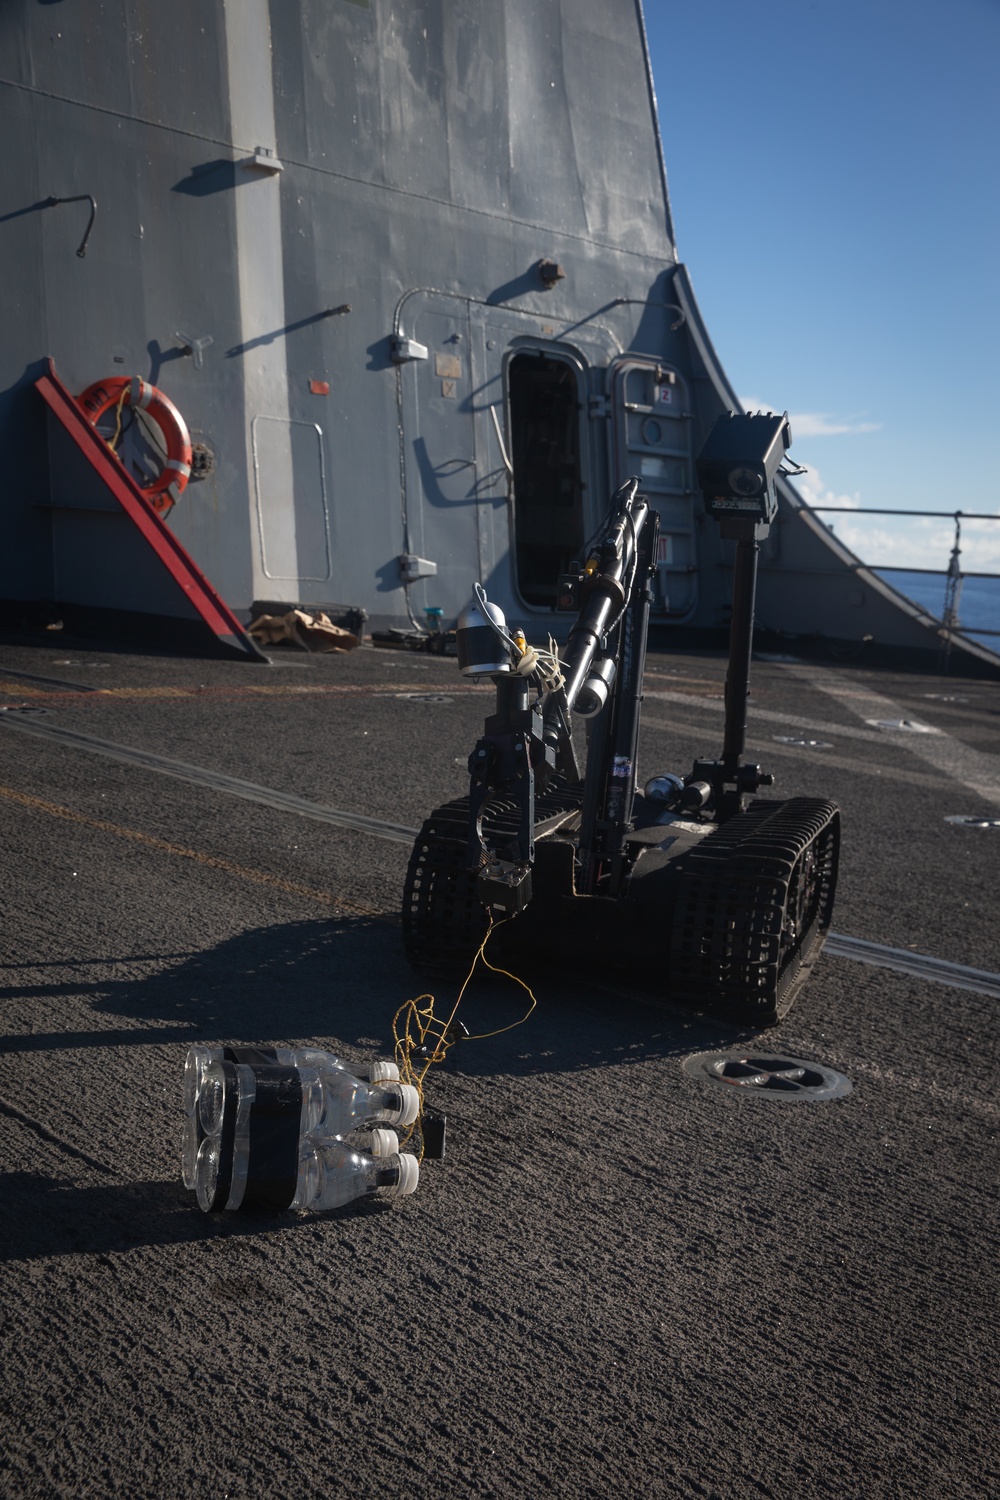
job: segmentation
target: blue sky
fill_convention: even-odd
[[[1000,0],[700,0],[644,0],[676,237],[716,349],[742,400],[791,412],[795,460],[811,467],[799,488],[817,503],[1000,513]],[[952,537],[951,523],[829,516],[838,534],[870,562],[945,567]],[[1000,521],[965,524],[963,566],[1000,571]]]

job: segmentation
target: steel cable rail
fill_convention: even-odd
[[[959,625],[958,607],[962,584],[966,578],[989,578],[1000,579],[1000,572],[962,570],[958,561],[960,555],[961,525],[963,521],[1000,521],[1000,513],[976,513],[959,510],[951,511],[933,511],[870,507],[853,507],[809,504],[809,509],[818,513],[837,513],[849,515],[888,515],[952,520],[955,526],[955,535],[949,566],[944,569],[890,565],[865,564],[874,573],[910,573],[941,577],[945,580],[945,600],[942,618],[949,629],[960,630],[971,636],[1000,636],[1000,630]]]

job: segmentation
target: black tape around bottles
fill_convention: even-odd
[[[277,1062],[277,1054],[275,1048],[261,1048],[249,1046],[224,1048],[224,1060],[239,1064],[246,1064],[252,1066],[274,1066]]]
[[[301,1122],[302,1086],[297,1068],[290,1066],[253,1064],[256,1096],[249,1115],[249,1163],[244,1205],[279,1210],[287,1208],[295,1195],[298,1172],[298,1152]]]
[[[298,1150],[301,1120],[302,1088],[297,1068],[278,1064],[276,1048],[241,1046],[224,1049],[224,1057],[228,1063],[251,1066],[255,1081],[255,1099],[250,1111],[248,1126],[249,1143],[247,1180],[241,1207],[287,1208],[295,1194],[298,1172]],[[231,1172],[232,1148],[230,1144],[229,1163]]]

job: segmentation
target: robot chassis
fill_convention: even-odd
[[[696,463],[707,511],[737,545],[722,757],[696,760],[689,776],[658,775],[636,792],[636,760],[647,633],[659,518],[631,478],[617,492],[581,567],[558,579],[558,607],[578,611],[557,670],[508,633],[502,613],[481,591],[457,622],[459,668],[466,677],[491,676],[497,704],[470,758],[470,794],[436,809],[424,823],[409,860],[402,915],[405,950],[412,965],[431,980],[464,976],[492,918],[505,919],[493,939],[505,964],[554,960],[564,971],[573,954],[589,971],[609,967],[618,983],[759,1029],[784,1017],[821,952],[831,917],[837,874],[841,817],[835,803],[820,798],[765,799],[755,796],[773,777],[743,759],[758,554],[778,507],[773,483],[791,439],[788,417],[759,414],[719,416]],[[588,720],[587,770],[581,778],[572,737],[572,714]]]

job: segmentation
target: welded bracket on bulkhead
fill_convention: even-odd
[[[85,483],[65,482],[59,470],[67,466],[52,466],[52,505],[67,525],[75,526],[70,543],[76,557],[76,570],[65,569],[58,583],[59,602],[129,612],[143,609],[164,619],[190,622],[200,618],[223,648],[253,661],[269,661],[175,536],[149,504],[135,482],[113,455],[57,374],[50,358],[47,371],[35,384],[57,425],[51,437],[60,439],[64,455],[82,457],[86,466],[71,465],[84,475]],[[83,490],[91,491],[95,504],[81,498]],[[113,536],[105,530],[109,519],[115,526]],[[123,531],[121,517],[132,524]]]

